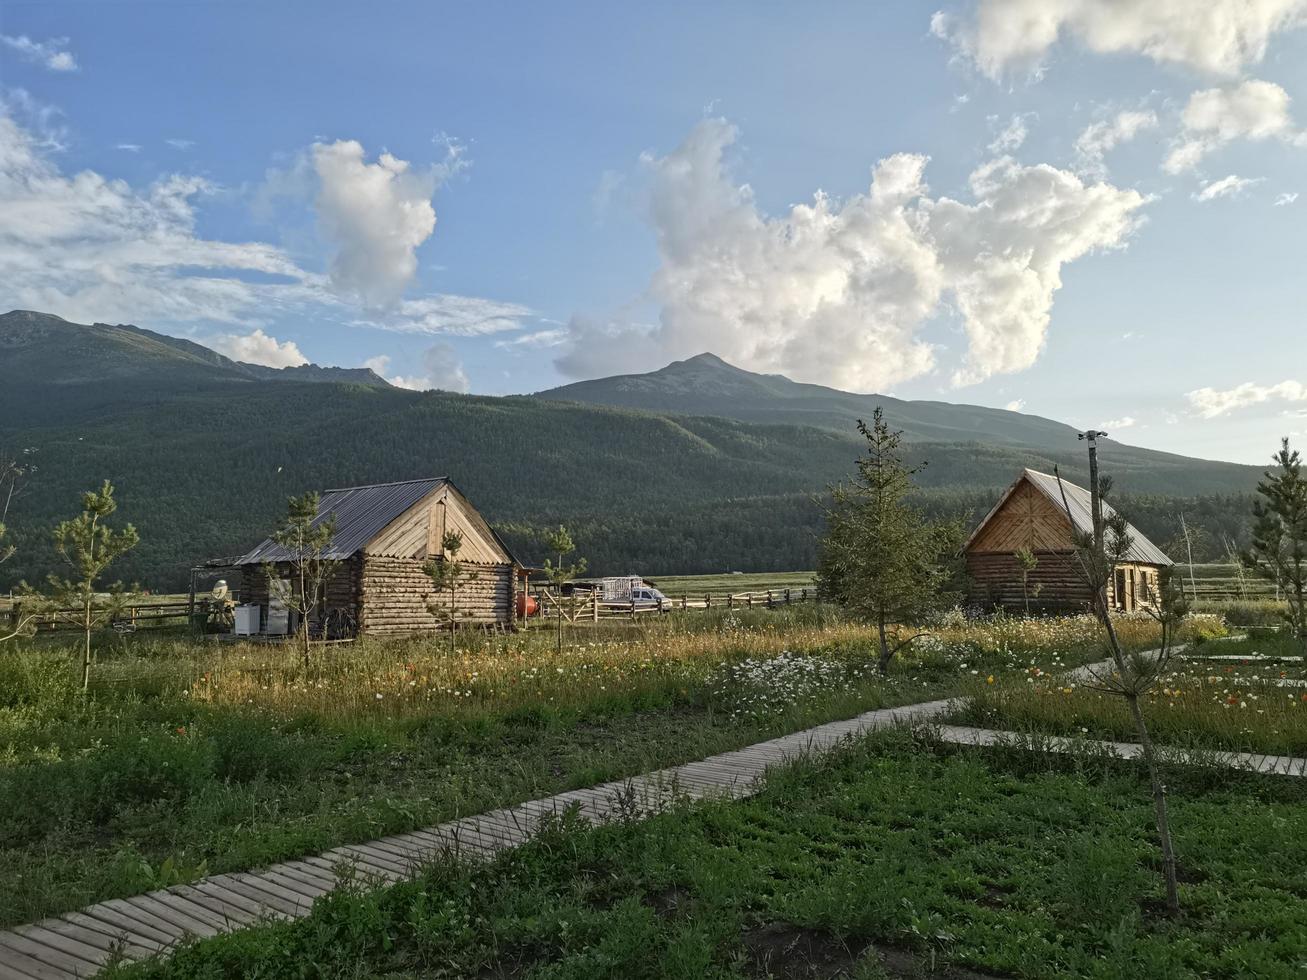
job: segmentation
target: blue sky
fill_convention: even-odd
[[[0,2],[0,306],[42,309],[82,321],[134,322],[266,363],[370,364],[400,384],[497,394],[537,390],[581,377],[652,368],[708,348],[741,366],[856,390],[1007,407],[1110,430],[1121,440],[1194,455],[1262,462],[1282,435],[1307,432],[1305,225],[1307,142],[1307,0],[1156,1],[1131,12],[1107,1],[985,0],[936,4],[577,4]]]

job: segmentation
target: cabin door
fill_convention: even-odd
[[[1115,607],[1121,611],[1129,611],[1127,587],[1127,582],[1126,569],[1122,568],[1115,569],[1114,591]]]

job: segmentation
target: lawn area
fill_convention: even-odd
[[[1086,978],[1297,977],[1307,964],[1307,795],[1303,781],[1196,770],[1173,777],[1169,796],[1182,877],[1182,914],[1174,920],[1163,915],[1149,796],[1140,769],[1118,762],[1058,759],[1029,753],[953,749],[894,731],[871,736],[820,763],[800,764],[773,775],[761,795],[742,802],[697,804],[639,822],[586,830],[565,819],[491,864],[435,863],[422,878],[380,892],[329,895],[300,923],[254,929],[191,946],[167,962],[128,969],[132,977],[301,977],[309,963],[317,976],[592,978],[820,977]]]
[[[89,695],[79,693],[73,640],[49,638],[8,649],[0,660],[0,798],[21,803],[0,810],[0,923],[9,924],[218,872],[248,868],[694,759],[865,710],[967,692],[990,675],[1018,683],[1032,667],[1049,671],[1102,657],[1098,626],[1088,619],[943,621],[882,679],[873,672],[870,633],[818,604],[777,609],[661,616],[651,623],[577,631],[560,656],[548,632],[472,637],[451,657],[443,636],[322,648],[306,673],[291,648],[219,645],[141,635],[105,641]],[[1140,650],[1156,642],[1156,628],[1147,619],[1122,619],[1121,633]]]
[[[652,576],[647,579],[669,597],[678,598],[685,594],[693,598],[709,594],[716,595],[736,594],[750,592],[781,591],[787,588],[793,589],[814,588],[817,573],[810,571],[784,572],[673,576]]]
[[[1292,638],[1271,636],[1202,644],[1174,657],[1167,672],[1143,699],[1142,707],[1153,739],[1162,746],[1307,756],[1307,666],[1300,658],[1303,650]],[[1135,742],[1135,728],[1123,698],[1095,690],[1092,684],[1073,684],[1055,677],[1033,676],[1024,684],[1003,683],[986,687],[948,719],[952,723],[1024,732]]]

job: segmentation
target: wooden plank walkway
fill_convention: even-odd
[[[0,980],[67,980],[92,976],[113,957],[128,961],[163,953],[186,938],[214,936],[263,921],[296,919],[307,915],[316,899],[339,886],[343,874],[384,885],[415,875],[425,862],[446,853],[482,858],[525,842],[546,817],[574,807],[593,824],[656,813],[677,798],[741,798],[756,791],[767,768],[797,758],[823,754],[850,737],[891,725],[928,722],[959,706],[954,698],[868,712],[848,720],[834,722],[694,762],[455,820],[422,830],[332,849],[318,856],[283,862],[258,871],[217,875],[132,898],[102,902],[74,912],[0,932]]]

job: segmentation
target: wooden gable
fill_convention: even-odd
[[[484,519],[456,489],[446,483],[413,505],[376,535],[364,548],[365,555],[416,559],[421,560],[441,554],[441,543],[445,532],[456,531],[462,535],[463,545],[459,553],[459,560],[482,564],[510,564],[512,558],[500,543]]]
[[[1009,553],[1025,547],[1033,551],[1069,551],[1073,546],[1071,524],[1064,510],[1060,510],[1047,495],[1023,478],[1009,492],[1001,503],[989,516],[973,536],[966,549],[967,553]]]

